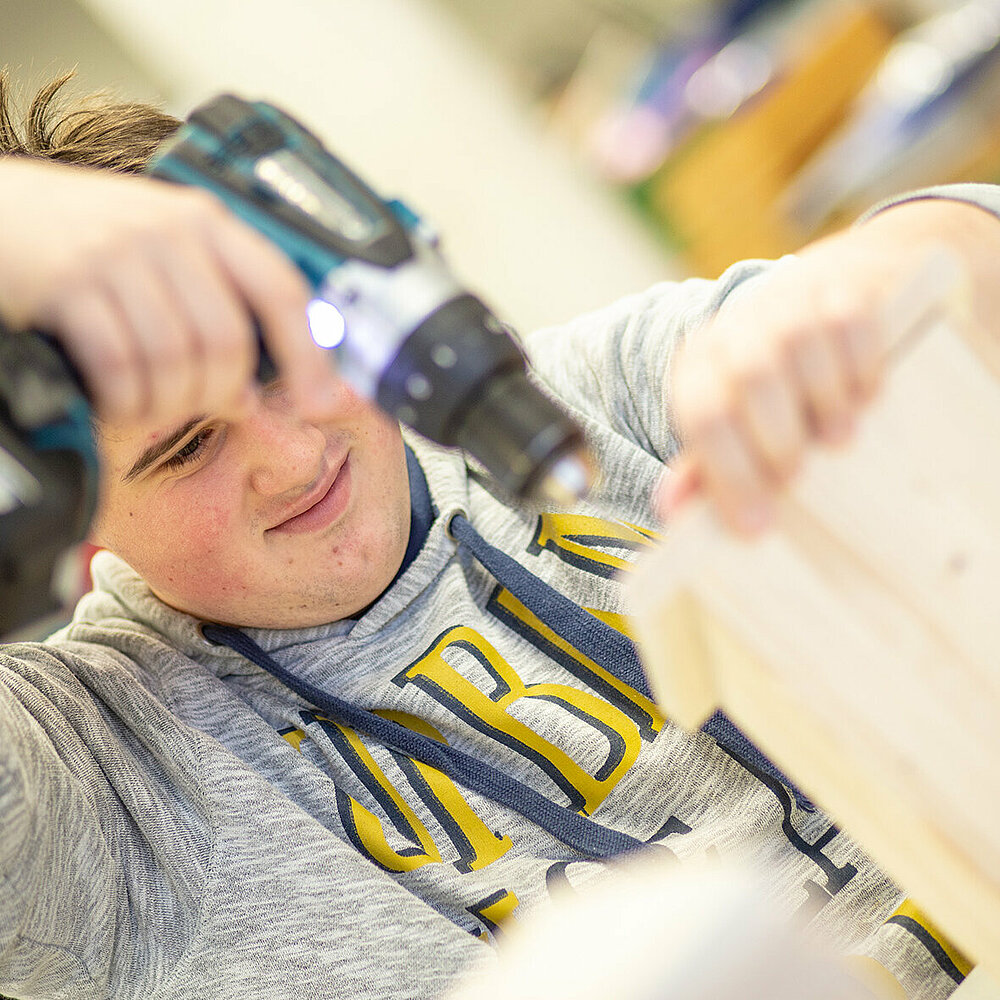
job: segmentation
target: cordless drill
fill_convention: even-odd
[[[275,242],[293,260],[313,286],[319,299],[333,305],[344,319],[344,338],[330,354],[339,374],[383,410],[439,444],[461,447],[479,462],[509,495],[565,503],[579,498],[589,486],[590,470],[580,429],[528,380],[524,357],[505,327],[480,299],[465,290],[448,269],[427,226],[399,200],[384,201],[300,124],[272,105],[223,94],[195,110],[178,133],[159,148],[148,171],[159,178],[207,188],[225,202],[231,210]]]
[[[331,304],[343,318],[343,338],[330,354],[339,374],[388,413],[440,444],[464,448],[510,496],[564,504],[582,496],[591,482],[590,464],[579,427],[529,381],[524,357],[508,330],[478,298],[468,293],[450,273],[427,226],[400,201],[384,201],[295,120],[269,104],[223,95],[200,106],[155,155],[148,172],[159,178],[206,188],[287,253],[311,283],[319,301]],[[85,535],[97,501],[97,465],[88,407],[80,381],[57,343],[40,335],[0,331],[0,636],[38,619],[59,604],[50,582],[64,552]],[[260,379],[272,377],[275,371],[261,340]]]
[[[96,506],[98,474],[96,451],[90,427],[90,411],[81,387],[58,346],[40,335],[8,332],[0,325],[0,636],[54,614],[64,602],[58,571],[70,546],[84,537]]]

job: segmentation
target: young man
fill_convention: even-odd
[[[104,487],[94,537],[109,549],[95,560],[96,585],[67,628],[45,644],[8,646],[0,659],[0,873],[0,989],[17,997],[185,997],[434,997],[555,882],[581,886],[602,873],[607,857],[643,842],[688,858],[714,853],[743,857],[768,872],[786,911],[804,913],[861,961],[882,964],[911,997],[945,997],[962,971],[921,925],[892,918],[904,897],[824,815],[801,804],[761,756],[726,725],[692,736],[663,721],[649,700],[628,644],[617,572],[651,539],[661,513],[699,487],[735,529],[754,532],[767,522],[769,501],[811,439],[841,441],[881,374],[881,311],[933,242],[946,244],[970,272],[980,323],[997,316],[1000,193],[986,186],[944,190],[900,204],[780,265],[740,263],[718,280],[666,284],[528,340],[539,378],[584,423],[603,473],[594,495],[569,512],[510,506],[470,472],[462,457],[403,432],[319,364],[305,327],[306,288],[282,255],[199,193],[37,161],[44,157],[133,169],[151,147],[120,132],[121,160],[89,154],[79,135],[106,135],[126,112],[106,107],[54,123],[46,99],[35,110],[35,135],[22,136],[5,113],[0,131],[11,157],[0,157],[0,312],[10,324],[51,329],[77,362],[95,398]],[[283,380],[263,389],[252,387],[251,313],[259,317]],[[129,108],[130,129],[139,137],[171,130],[162,115]]]

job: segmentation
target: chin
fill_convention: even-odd
[[[402,561],[405,550],[405,545],[398,554],[385,560],[385,569],[374,577],[370,572],[370,564],[365,565],[366,572],[365,579],[352,585],[347,581],[341,581],[338,593],[332,594],[327,598],[315,594],[307,596],[301,603],[289,608],[286,615],[262,626],[258,620],[257,627],[283,628],[303,628],[323,625],[356,616],[378,600],[394,580]],[[344,600],[342,596],[346,591],[350,591],[350,600]]]

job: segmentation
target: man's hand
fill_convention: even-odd
[[[306,329],[307,286],[294,265],[276,248],[233,216],[211,194],[154,181],[10,157],[0,159],[0,313],[13,328],[37,327],[56,336],[79,369],[101,418],[117,422],[164,421],[197,412],[232,413],[241,411],[249,398],[257,352],[252,316],[258,319],[268,348],[303,416],[320,412],[337,389],[337,380]]]
[[[776,493],[789,482],[812,442],[839,447],[849,440],[860,412],[876,393],[885,371],[890,343],[903,332],[914,298],[936,293],[912,283],[935,259],[955,262],[968,276],[977,325],[995,328],[1000,308],[1000,222],[984,211],[968,204],[936,199],[903,203],[882,213],[861,226],[813,244],[728,302],[707,328],[692,336],[678,359],[673,376],[673,408],[684,451],[661,490],[657,513],[668,519],[689,496],[701,490],[726,526],[742,534],[753,534],[770,524]]]

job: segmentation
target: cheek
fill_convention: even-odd
[[[206,492],[191,496],[175,491],[167,495],[142,502],[110,504],[98,523],[100,542],[111,548],[151,582],[153,577],[174,579],[185,574],[185,567],[202,569],[207,562],[230,559],[238,548],[233,510]]]
[[[200,490],[189,497],[178,492],[166,497],[157,505],[148,522],[155,532],[159,527],[160,538],[153,544],[161,551],[163,561],[180,565],[192,559],[202,563],[207,559],[226,559],[226,554],[238,551],[240,541],[239,532],[240,522],[232,505],[210,490]]]
[[[246,592],[250,556],[233,510],[217,501],[193,504],[164,505],[150,520],[152,539],[142,544],[144,548],[131,564],[168,603],[196,612],[199,608],[230,600]]]
[[[165,532],[174,546],[173,551],[166,554],[176,557],[183,553],[216,553],[224,551],[234,543],[233,533],[234,521],[231,510],[216,501],[191,505],[180,504],[172,508],[168,507],[162,516]]]

